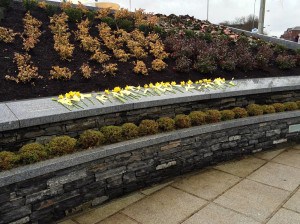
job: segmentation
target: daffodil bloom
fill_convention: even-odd
[[[114,93],[119,93],[121,90],[121,88],[119,87],[115,87],[113,90]]]
[[[103,92],[105,92],[105,94],[109,95],[110,94],[110,90],[108,89],[107,89]]]
[[[180,84],[182,86],[186,85],[185,84],[185,81],[181,81]]]
[[[153,88],[154,87],[153,83],[150,83],[149,86],[149,88]]]
[[[174,81],[172,81],[171,84],[173,86],[177,85],[178,84]]]
[[[192,85],[194,83],[190,80],[188,80],[187,84],[190,85]]]
[[[57,98],[62,99],[65,97],[63,95],[58,95],[60,96]]]
[[[145,83],[144,88],[149,88],[149,86],[150,85],[146,84]]]

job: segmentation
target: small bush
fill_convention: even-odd
[[[0,7],[8,8],[12,2],[12,0],[0,0]]]
[[[97,13],[97,12],[92,10],[88,10],[85,14],[87,19],[91,22],[93,22]]]
[[[200,54],[197,58],[196,62],[194,64],[194,69],[199,72],[202,73],[212,73],[217,70],[217,65],[214,59],[209,56],[200,56]]]
[[[134,23],[130,20],[126,19],[118,19],[116,22],[118,26],[119,29],[123,29],[128,32],[129,32],[133,31],[134,27]]]
[[[180,114],[178,116],[177,114],[174,120],[175,120],[175,125],[179,128],[187,128],[191,127],[191,120],[189,116],[188,115]]]
[[[19,156],[12,152],[5,151],[1,151],[3,152],[0,152],[0,170],[7,170],[13,168],[19,161]]]
[[[58,14],[60,10],[60,7],[55,5],[50,4],[46,4],[46,6],[45,10],[47,15],[52,17],[54,14]]]
[[[55,155],[62,155],[74,152],[75,151],[75,147],[77,142],[76,139],[72,138],[68,136],[58,136],[60,137],[55,137],[48,143],[46,147],[50,154]]]
[[[247,111],[249,115],[250,116],[254,116],[263,115],[263,111],[262,106],[255,104],[251,104],[247,106]]]
[[[122,134],[124,138],[124,139],[128,140],[133,139],[137,137],[138,137],[139,133],[139,128],[133,123],[126,123],[121,126],[122,130]]]
[[[275,106],[269,105],[264,105],[262,107],[264,115],[265,114],[269,114],[277,112],[276,111],[274,107]]]
[[[299,109],[298,108],[298,107],[297,103],[293,102],[287,102],[285,103],[284,104],[286,112],[287,111],[291,111]]]
[[[296,103],[298,107],[299,110],[300,108],[300,101],[296,101]]]
[[[103,17],[105,18],[101,18],[101,22],[105,23],[111,28],[115,28],[116,26],[115,20],[113,18],[109,17]]]
[[[73,22],[77,22],[81,21],[83,14],[82,10],[77,8],[66,8],[65,10],[64,8],[64,12],[68,15],[68,21]]]
[[[29,164],[37,162],[47,158],[47,152],[45,148],[42,144],[36,143],[31,143],[23,146],[19,151],[20,155],[20,159],[23,164]]]
[[[296,66],[296,62],[295,58],[291,55],[279,55],[276,59],[275,61],[278,67],[279,68],[284,70],[286,69],[290,69],[295,67]]]
[[[144,120],[140,123],[139,128],[139,134],[142,136],[148,135],[157,134],[159,130],[158,127],[158,123],[156,121],[152,120]]]
[[[186,73],[190,72],[191,68],[192,62],[188,57],[184,56],[177,58],[175,62],[176,65],[174,69],[179,72]]]
[[[216,110],[210,110],[206,111],[206,118],[205,118],[207,123],[215,123],[221,121],[221,115],[220,111]]]
[[[271,106],[273,106],[276,112],[281,112],[285,111],[285,105],[281,103],[275,103]]]
[[[202,125],[206,123],[206,114],[204,112],[198,111],[194,111],[190,113],[189,116],[191,120],[191,124],[195,126],[200,125]]]
[[[259,68],[264,68],[268,66],[271,59],[272,59],[274,52],[272,48],[269,45],[265,44],[261,46],[260,47],[256,55],[256,63]]]
[[[232,110],[235,114],[235,118],[244,118],[248,116],[248,114],[246,110],[246,109],[240,107],[236,107],[233,109]]]
[[[105,138],[108,143],[113,143],[122,141],[122,128],[118,126],[103,126],[100,131],[104,134]]]
[[[160,130],[164,132],[167,131],[171,131],[175,129],[175,123],[174,119],[173,119],[169,117],[162,117],[158,119],[157,122]]]
[[[235,113],[231,110],[223,110],[219,113],[221,113],[221,119],[222,121],[231,120],[235,118]]]
[[[83,148],[84,149],[90,148],[91,147],[98,146],[104,143],[105,142],[105,138],[103,134],[99,131],[93,130],[85,130],[79,137],[78,142],[79,146]]]
[[[23,0],[23,4],[25,8],[27,11],[32,10],[36,8],[37,8],[38,4],[38,1],[34,0]]]

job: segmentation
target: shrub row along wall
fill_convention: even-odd
[[[140,109],[123,111],[78,119],[73,119],[65,121],[33,126],[9,131],[0,132],[0,151],[8,150],[9,151],[18,151],[21,146],[27,143],[37,141],[41,143],[47,143],[52,137],[60,135],[68,135],[72,137],[76,137],[85,130],[89,129],[98,128],[98,129],[105,125],[119,125],[128,122],[138,123],[144,119],[157,119],[164,116],[174,117],[178,114],[184,113],[186,114],[196,110],[211,109],[229,109],[235,107],[245,107],[251,103],[264,104],[269,104],[279,102],[295,101],[300,100],[300,90],[296,91],[289,91],[259,94],[240,96],[235,97],[214,99],[171,104],[160,106],[156,106]]]
[[[86,207],[98,205],[108,200],[176,175],[243,155],[265,150],[278,144],[299,138],[300,122],[300,111],[294,111],[256,117],[252,117],[191,128],[137,139],[116,144],[101,147],[23,167],[0,173],[0,223],[49,223],[62,218],[71,213],[79,211]]]

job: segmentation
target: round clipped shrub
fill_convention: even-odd
[[[103,144],[105,141],[105,137],[103,133],[99,131],[93,130],[85,130],[79,137],[78,142],[79,146],[85,149],[96,146]]]
[[[274,106],[275,112],[281,112],[285,111],[285,105],[281,103],[276,103],[272,104],[273,108]]]
[[[106,142],[111,143],[119,142],[122,141],[122,128],[118,126],[103,126],[100,131],[103,133],[106,140]]]
[[[249,115],[250,116],[254,116],[263,115],[263,111],[262,106],[255,104],[251,104],[247,106],[247,111]]]
[[[221,115],[220,111],[216,110],[209,110],[207,111],[206,112],[206,122],[209,123],[215,123],[221,121]]]
[[[42,144],[38,143],[31,143],[23,146],[19,151],[20,159],[23,164],[29,164],[37,162],[47,158],[47,152],[45,148]]]
[[[286,112],[287,111],[291,111],[299,109],[298,108],[298,107],[297,103],[293,102],[287,102],[285,103],[284,104]]]
[[[174,119],[173,119],[169,117],[162,117],[158,119],[157,122],[160,130],[165,132],[166,131],[171,131],[175,129],[175,123]]]
[[[246,109],[240,107],[236,107],[231,110],[234,112],[235,116],[235,118],[244,118],[248,116],[248,111],[247,113]]]
[[[194,111],[190,113],[189,116],[191,120],[192,125],[198,126],[196,125],[202,125],[206,123],[206,114],[204,112],[200,111]]]
[[[231,120],[235,118],[235,113],[231,110],[223,110],[219,113],[221,113],[221,119],[222,121]]]
[[[51,140],[47,145],[47,150],[53,155],[62,155],[74,152],[76,148],[75,147],[77,142],[76,139],[72,138],[68,136],[58,136],[60,137],[55,137],[51,139]]]
[[[122,128],[122,133],[123,137],[127,140],[132,139],[138,137],[139,133],[139,129],[138,129],[137,125],[136,125],[133,123],[126,123],[124,124],[123,124],[121,128]]]
[[[265,114],[269,114],[277,112],[276,111],[274,107],[275,106],[269,105],[264,105],[262,107],[264,115]]]
[[[296,103],[298,107],[299,110],[300,108],[300,101],[296,101]]]
[[[191,120],[189,116],[188,115],[180,114],[178,115],[176,115],[175,119],[174,119],[176,127],[181,128],[187,128],[191,127]]]
[[[0,170],[7,170],[13,168],[19,161],[19,156],[12,152],[5,151],[1,151],[3,152],[0,152]]]
[[[159,131],[158,123],[156,121],[152,120],[149,120],[145,119],[147,120],[142,120],[142,121],[139,126],[138,129],[139,127],[139,135],[143,136],[148,135],[157,134]]]

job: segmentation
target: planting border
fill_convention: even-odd
[[[116,113],[124,111],[140,109],[166,105],[177,104],[204,100],[215,99],[238,96],[243,96],[264,93],[270,93],[300,89],[300,77],[296,76],[291,76],[287,77],[262,78],[256,79],[235,80],[237,86],[229,87],[224,90],[220,89],[215,90],[211,89],[203,92],[194,91],[174,94],[170,93],[161,96],[145,97],[138,100],[129,101],[124,104],[116,100],[111,103],[108,103],[104,105],[100,104],[99,102],[84,109],[78,109],[71,111],[68,110],[58,103],[51,100],[51,97],[26,100],[12,102],[0,103],[0,110],[2,115],[0,118],[0,132],[40,125],[83,118],[111,113]]]

